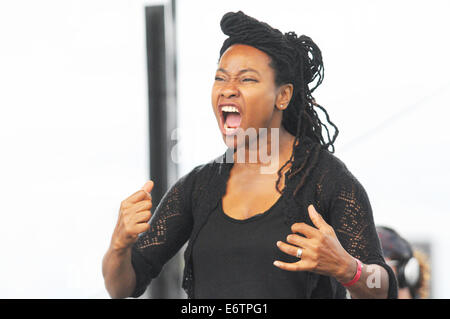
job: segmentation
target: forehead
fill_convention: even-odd
[[[272,59],[266,53],[258,49],[248,45],[238,44],[234,44],[227,49],[223,54],[219,62],[219,68],[223,68],[229,72],[237,72],[241,69],[248,68],[252,68],[257,70],[259,73],[272,72],[272,69],[269,64]]]

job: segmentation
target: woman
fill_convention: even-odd
[[[311,94],[322,81],[323,71],[321,52],[310,38],[290,32],[285,34],[240,12],[225,14],[221,21],[222,31],[230,37],[223,44],[212,92],[212,107],[228,150],[219,158],[196,168],[176,182],[162,199],[149,224],[153,182],[149,182],[140,190],[122,202],[119,219],[103,262],[103,271],[107,289],[112,297],[139,296],[164,265],[187,241],[183,286],[190,298],[346,298],[346,288],[353,298],[394,298],[398,295],[395,276],[383,259],[369,201],[364,189],[343,163],[330,153],[338,132],[325,110],[315,102]],[[324,111],[328,121],[336,130],[331,140],[328,129],[318,118],[316,107]],[[268,150],[272,159],[270,164],[262,154]],[[323,137],[322,126],[327,130],[328,142]],[[243,149],[244,159],[238,156]],[[275,164],[276,170],[268,169]]]

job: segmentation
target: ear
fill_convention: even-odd
[[[285,110],[288,106],[293,94],[293,85],[290,83],[282,85],[278,88],[275,106],[278,110]]]

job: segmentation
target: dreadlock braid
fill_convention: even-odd
[[[268,54],[271,59],[270,66],[274,69],[275,77],[275,85],[278,87],[284,84],[291,83],[295,89],[288,107],[283,111],[282,120],[283,127],[291,134],[295,136],[291,157],[278,171],[278,179],[276,183],[276,189],[281,193],[279,186],[283,170],[287,165],[292,164],[288,177],[294,176],[304,170],[304,174],[295,189],[294,196],[304,184],[312,169],[317,163],[321,149],[331,149],[330,153],[334,153],[334,143],[339,132],[336,126],[332,123],[326,110],[316,102],[312,95],[315,89],[323,82],[324,70],[321,51],[310,37],[303,35],[299,37],[293,32],[283,33],[265,23],[246,15],[242,11],[226,13],[222,18],[220,24],[223,33],[229,36],[224,42],[220,52],[219,60],[225,51],[233,44],[243,44],[252,46]],[[295,167],[295,149],[300,145],[299,141],[305,136],[313,140],[316,144],[308,153],[303,162]],[[332,139],[327,124],[322,123],[314,107],[325,113],[327,121],[334,128],[335,132]],[[326,130],[327,140],[323,136],[322,127]],[[313,88],[308,88],[310,83]]]

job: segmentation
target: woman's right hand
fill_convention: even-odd
[[[150,226],[148,222],[151,217],[152,199],[150,193],[154,185],[153,181],[148,181],[141,189],[122,201],[120,208],[118,220],[112,236],[111,246],[116,251],[124,251],[131,247],[137,240],[139,234],[149,230]]]

